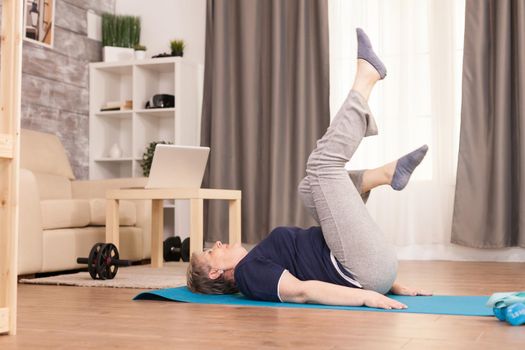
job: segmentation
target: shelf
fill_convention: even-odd
[[[137,61],[135,66],[145,69],[162,73],[173,73],[175,68],[174,64],[176,60],[180,60],[180,58],[170,57],[165,58],[159,58],[148,60],[147,62],[143,62]]]
[[[106,117],[121,118],[128,118],[132,116],[132,111],[130,110],[116,110],[114,111],[106,111],[96,112],[95,115],[99,117],[103,117],[108,116]]]
[[[115,74],[131,74],[133,65],[132,62],[134,61],[126,61],[126,63],[118,62],[114,62],[108,63],[104,62],[94,63],[93,62],[92,67],[98,70]]]
[[[201,100],[202,96],[199,66],[180,57],[168,57],[142,60],[133,60],[122,62],[101,62],[89,64],[90,91],[89,174],[89,179],[98,179],[128,177],[143,177],[142,163],[144,150],[154,141],[168,141],[175,144],[198,145],[200,133],[199,125]],[[163,229],[171,235],[176,234],[180,235],[189,232],[189,203],[185,201],[163,202],[165,221]],[[170,94],[176,96],[177,102],[176,108],[165,108],[145,109],[146,102],[157,94]],[[109,101],[126,101],[133,100],[132,110],[99,111]],[[120,158],[110,158],[110,151],[115,143],[122,150]]]
[[[154,109],[141,109],[134,111],[137,113],[143,115],[148,115],[162,118],[166,118],[168,117],[172,118],[174,117],[173,113],[175,112],[175,108],[158,108]]]
[[[185,60],[181,57],[164,57],[162,58],[154,58],[148,59],[132,60],[109,62],[99,62],[91,63],[90,66],[96,69],[102,70],[109,71],[116,73],[129,70],[134,66],[142,67],[146,69],[156,70],[158,71],[165,72],[168,65],[174,65],[178,61],[182,62]],[[171,69],[167,71],[174,71]]]
[[[107,158],[98,158],[93,160],[96,162],[123,162],[132,161],[132,159],[131,157],[115,158],[109,158],[105,157]]]

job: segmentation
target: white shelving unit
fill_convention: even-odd
[[[198,65],[181,58],[170,57],[120,62],[102,62],[90,64],[90,121],[89,174],[90,179],[98,179],[142,176],[141,159],[146,148],[152,141],[167,141],[182,145],[200,145],[200,109],[202,84],[199,83],[201,73]],[[177,203],[166,203],[165,210],[173,212],[172,219],[169,212],[165,212],[166,221],[170,227],[176,226],[166,235],[173,235],[173,231],[184,238],[189,233],[189,211],[186,201],[177,201]],[[146,102],[155,94],[170,94],[175,96],[175,108],[145,109]],[[133,100],[133,110],[99,111],[107,101],[126,101]],[[109,156],[109,150],[116,143],[122,151],[122,156],[116,159]]]

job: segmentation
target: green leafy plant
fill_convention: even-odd
[[[102,16],[102,46],[111,46],[131,48],[139,44],[140,40],[141,22],[140,17],[130,16],[115,15],[108,13],[104,13]]]
[[[102,46],[113,46],[116,42],[116,20],[114,15],[105,12],[102,16]]]
[[[173,56],[183,56],[184,48],[185,48],[185,44],[183,40],[173,40],[171,41],[170,42],[171,52]]]
[[[145,51],[147,50],[146,46],[139,44],[137,45],[135,45],[134,48],[135,50],[140,51]]]
[[[155,141],[153,142],[152,142],[147,146],[143,155],[141,163],[141,167],[143,171],[143,175],[146,177],[150,176],[149,175],[152,163],[153,157],[157,144],[173,144],[172,142],[166,141]]]
[[[141,26],[141,22],[140,17],[135,17],[129,16],[130,26],[130,33],[131,47],[135,47],[135,46],[139,45],[140,41]]]

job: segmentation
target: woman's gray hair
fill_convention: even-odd
[[[238,293],[239,291],[234,281],[226,278],[224,273],[216,279],[210,279],[208,275],[211,269],[203,260],[202,262],[198,253],[193,253],[190,260],[190,263],[187,270],[187,286],[192,292],[206,294],[231,294]]]

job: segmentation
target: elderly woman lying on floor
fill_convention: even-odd
[[[193,254],[187,275],[187,283],[190,290],[201,293],[214,294],[241,292],[247,297],[260,300],[334,305],[365,306],[389,309],[407,308],[404,304],[385,296],[387,292],[402,295],[431,295],[424,291],[405,287],[395,282],[397,271],[397,260],[395,252],[369,214],[364,203],[371,189],[381,185],[389,185],[395,190],[402,190],[407,184],[412,173],[423,159],[428,149],[425,145],[395,161],[376,169],[351,172],[345,171],[345,164],[351,159],[363,137],[377,134],[377,127],[367,103],[371,91],[376,82],[386,77],[386,68],[374,52],[367,36],[361,29],[357,29],[358,47],[357,72],[353,86],[346,100],[323,137],[318,142],[308,159],[306,176],[299,185],[299,193],[304,203],[320,226],[304,229],[293,227],[279,227],[274,229],[271,234],[248,253],[240,244],[232,245],[223,244],[219,241],[211,248],[199,254]]]

